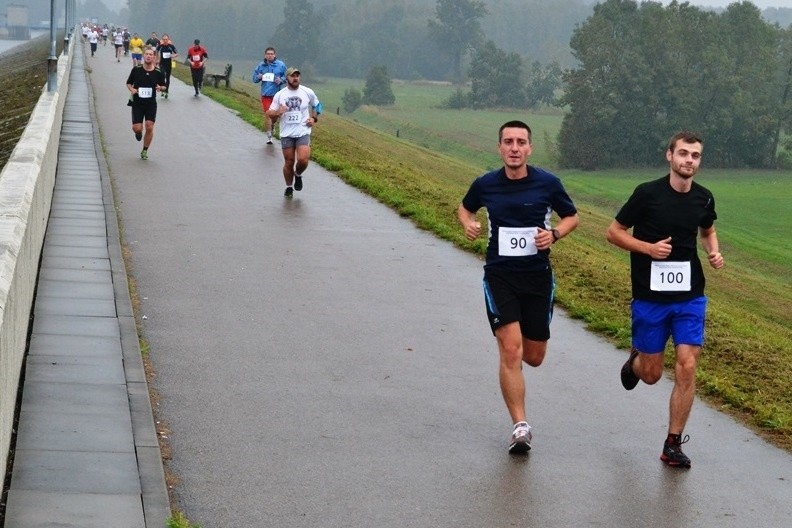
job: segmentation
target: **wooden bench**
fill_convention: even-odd
[[[211,82],[214,87],[218,88],[221,80],[225,82],[225,87],[228,88],[230,87],[230,82],[232,71],[232,64],[228,63],[225,67],[224,73],[206,73],[205,75],[207,82]]]

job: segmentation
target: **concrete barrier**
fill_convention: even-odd
[[[64,106],[68,89],[72,54],[64,54],[58,59],[57,90],[51,93],[46,91],[46,86],[32,113],[28,124],[5,167],[0,174],[0,467],[5,471],[12,433],[13,422],[22,368],[24,360],[41,253],[53,195]]]

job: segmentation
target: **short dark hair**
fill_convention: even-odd
[[[275,48],[271,46],[270,46],[265,49],[265,54],[268,51],[273,50],[271,51],[276,52]]]
[[[700,143],[703,145],[703,140],[700,134],[694,132],[688,131],[681,131],[670,138],[668,145],[668,150],[673,153],[675,149],[677,142],[681,140],[684,142],[689,144]]]
[[[531,142],[532,132],[530,127],[525,122],[517,120],[513,120],[505,123],[501,126],[499,130],[498,141],[500,143],[502,139],[503,131],[506,128],[521,128],[527,130],[529,143]]]

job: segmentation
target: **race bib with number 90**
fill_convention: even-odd
[[[498,254],[501,256],[525,256],[537,254],[537,249],[535,243],[535,237],[538,231],[536,227],[522,228],[500,227],[498,231]]]

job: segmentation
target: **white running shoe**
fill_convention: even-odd
[[[531,443],[532,438],[531,427],[525,422],[519,422],[515,424],[511,437],[511,442],[509,448],[509,454],[526,454],[531,448]]]

